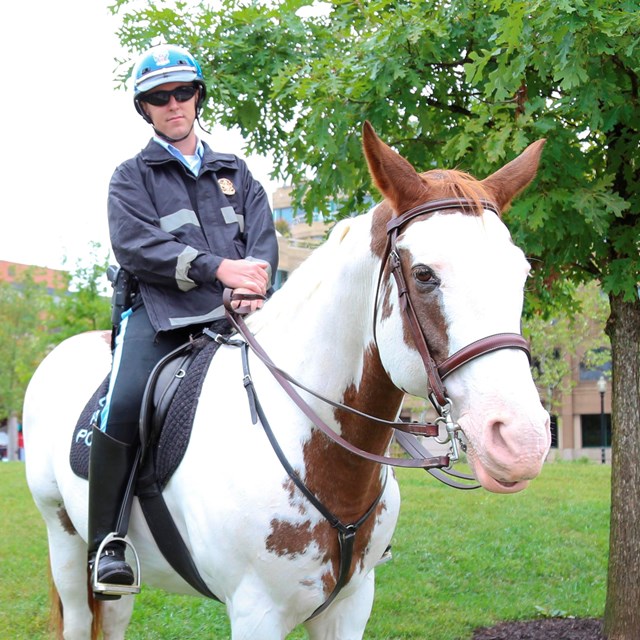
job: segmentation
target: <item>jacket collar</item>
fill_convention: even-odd
[[[234,169],[238,167],[237,157],[232,154],[225,154],[213,151],[206,142],[202,141],[204,151],[202,159],[202,167],[201,171],[205,169],[215,171],[221,168],[229,168]],[[151,139],[140,155],[145,162],[150,165],[163,164],[167,162],[181,162],[166,149],[152,139]]]

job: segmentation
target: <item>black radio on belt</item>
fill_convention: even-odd
[[[112,304],[112,310],[111,321],[113,326],[116,327],[120,324],[122,313],[131,307],[136,294],[137,286],[137,280],[133,275],[121,267],[114,265],[110,265],[107,270],[107,278],[111,282],[113,289],[111,304]]]

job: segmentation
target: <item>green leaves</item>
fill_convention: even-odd
[[[35,267],[16,274],[14,282],[0,282],[0,363],[0,420],[9,416],[12,412],[21,410],[24,391],[36,365],[43,356],[51,338],[44,332],[45,320],[51,312],[53,305],[53,298],[47,294],[46,285],[41,279],[42,273]]]
[[[455,166],[483,178],[537,139],[547,137],[538,179],[517,202],[506,218],[515,236],[529,254],[538,257],[547,276],[582,279],[599,278],[609,289],[636,295],[638,248],[632,239],[640,212],[640,129],[639,88],[640,14],[636,1],[584,0],[523,0],[399,2],[388,0],[323,2],[323,14],[308,18],[311,5],[307,0],[282,0],[272,3],[223,0],[217,10],[208,5],[150,5],[134,10],[135,3],[119,0],[118,11],[127,11],[120,34],[123,44],[138,50],[158,36],[187,45],[197,53],[208,80],[210,99],[204,114],[205,121],[240,127],[246,141],[245,151],[272,155],[277,176],[301,187],[297,192],[309,218],[317,209],[329,213],[337,200],[346,204],[336,212],[337,217],[364,210],[371,187],[360,148],[360,130],[367,118],[382,137],[420,169]]]
[[[501,53],[500,49],[489,50],[487,49],[480,49],[480,51],[474,51],[470,52],[469,57],[470,62],[465,65],[466,81],[472,85],[481,82],[483,78],[485,68],[489,62],[493,60]]]
[[[0,282],[0,397],[0,420],[10,415],[12,411],[21,411],[25,389],[36,367],[52,347],[68,337],[84,331],[99,329],[110,329],[110,298],[105,295],[104,279],[107,263],[106,257],[100,258],[100,245],[92,244],[88,264],[78,263],[73,274],[63,273],[57,280],[53,289],[49,290],[41,268],[33,267],[17,273],[13,282]]]

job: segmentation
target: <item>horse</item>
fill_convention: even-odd
[[[544,140],[534,142],[513,160],[482,181],[455,169],[421,172],[379,138],[368,121],[363,126],[363,148],[371,177],[384,198],[367,213],[338,221],[327,238],[257,312],[243,320],[263,354],[250,349],[242,360],[237,344],[221,344],[205,375],[185,456],[164,489],[164,499],[206,588],[226,607],[234,640],[277,640],[303,624],[312,640],[350,640],[362,638],[373,607],[375,568],[390,545],[400,508],[400,490],[389,463],[393,429],[370,420],[397,422],[405,393],[431,399],[446,412],[447,429],[465,451],[474,477],[487,491],[517,493],[539,474],[550,446],[549,416],[539,400],[526,351],[518,341],[528,263],[499,216],[536,175]],[[23,417],[28,485],[47,527],[51,575],[61,612],[60,631],[66,640],[95,639],[100,624],[105,640],[123,639],[136,597],[97,602],[87,581],[87,482],[69,469],[69,446],[74,426],[88,399],[111,369],[110,332],[96,331],[69,338],[51,351],[37,368],[26,393]],[[199,595],[160,554],[135,498],[127,537],[138,551],[143,582],[173,593]],[[248,375],[261,406],[259,420],[254,417],[244,384]],[[353,534],[348,562],[344,562],[343,539],[336,535],[336,523]],[[274,371],[300,382],[297,403]],[[437,375],[448,362],[446,387]]]

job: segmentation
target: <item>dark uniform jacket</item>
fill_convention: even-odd
[[[160,331],[209,322],[224,316],[222,301],[223,286],[215,277],[222,259],[257,259],[270,263],[270,276],[275,277],[278,259],[278,248],[271,211],[266,194],[260,183],[254,180],[245,162],[234,155],[213,152],[205,142],[201,169],[197,178],[177,159],[152,139],[144,150],[119,166],[113,174],[109,187],[108,212],[111,242],[115,256],[121,266],[138,278],[142,298],[155,331]]]

